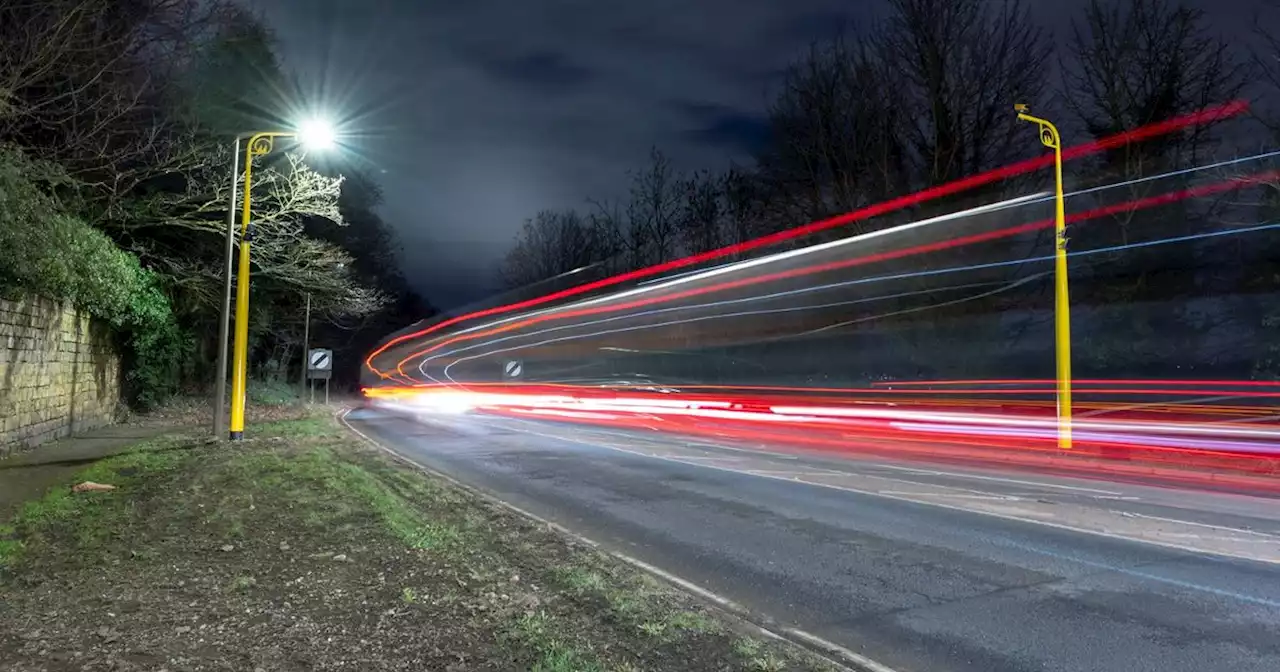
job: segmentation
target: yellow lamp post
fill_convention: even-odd
[[[1055,326],[1058,444],[1060,449],[1072,449],[1072,390],[1069,293],[1063,176],[1061,138],[1056,126],[1047,120],[1029,115],[1027,105],[1015,105],[1018,119],[1039,125],[1041,144],[1054,150],[1055,156],[1056,207],[1055,218]]]
[[[331,126],[318,120],[309,122],[295,131],[276,131],[255,133],[248,138],[244,169],[243,196],[235,307],[236,311],[233,353],[232,385],[229,434],[232,441],[242,440],[245,420],[248,361],[248,313],[251,260],[252,227],[251,222],[251,182],[253,158],[271,153],[275,138],[286,137],[298,138],[307,146],[322,149],[334,145],[335,134]]]

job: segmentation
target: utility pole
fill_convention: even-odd
[[[239,173],[239,162],[241,151],[241,138],[237,135],[234,145],[230,197],[227,216],[227,226],[225,248],[224,281],[224,298],[220,320],[219,342],[216,369],[215,394],[214,437],[221,440],[227,437],[226,414],[226,392],[230,311],[232,292],[232,286],[235,232],[235,219]]]
[[[302,353],[302,357],[300,399],[304,399],[306,395],[309,384],[309,332],[311,305],[311,292],[306,292],[306,303],[304,322],[304,336]]]

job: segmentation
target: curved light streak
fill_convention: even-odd
[[[400,343],[417,338],[467,320],[529,308],[640,278],[644,278],[755,249],[892,212],[1049,166],[1053,161],[1053,156],[1045,155],[927,189],[867,207],[839,216],[736,244],[622,274],[540,297],[450,318],[423,329],[388,340],[366,357],[365,366],[384,380],[392,376],[373,366],[373,359]],[[1062,150],[1062,160],[1066,161],[1094,154],[1109,149],[1175,132],[1188,127],[1211,123],[1239,115],[1248,110],[1249,104],[1244,100],[1236,100]]]
[[[708,287],[681,291],[667,296],[637,300],[622,305],[567,309],[531,317],[483,332],[456,335],[404,357],[397,365],[397,370],[402,376],[405,363],[457,342],[477,339],[553,319],[562,319],[622,310],[768,282],[895,259],[1001,239],[1048,228],[1054,225],[1054,220],[1047,219],[1017,226],[906,248],[824,263],[726,282]],[[1255,184],[1280,175],[1280,171],[1269,171],[1264,173],[1236,178],[1222,182],[1184,189],[1073,214],[1067,223],[1077,223],[1117,213],[1129,213],[1140,209],[1173,203],[1181,200],[1223,192],[1249,184]],[[973,269],[1023,264],[1030,260],[974,265]],[[1132,244],[1126,248],[1146,246],[1142,244]],[[904,274],[900,277],[916,277],[916,274]],[[933,272],[919,272],[919,275],[928,275]]]
[[[599,337],[605,335],[630,332],[715,319],[769,314],[810,309],[823,306],[814,306],[752,311],[698,317],[612,330],[607,330],[572,336],[549,339],[515,347],[500,349],[460,359],[446,367],[446,377],[456,383],[447,373],[448,369],[457,363],[509,352],[545,346],[551,344]],[[1137,248],[1180,243],[1209,238],[1262,231],[1280,229],[1280,222],[1258,226],[1168,238],[1070,253],[1069,256],[1086,256]],[[1054,257],[1049,255],[1025,260],[1009,261],[933,270],[852,281],[846,284],[860,284],[871,282],[959,272],[1019,264],[1052,261]],[[506,338],[523,338],[560,329],[578,328],[595,324],[590,322],[562,326],[538,332],[514,336]],[[853,323],[897,315],[907,311],[896,312],[862,318],[841,324]],[[1273,394],[1266,393],[1254,394],[1245,393],[1233,395],[1241,397],[1254,396],[1280,397],[1280,392]],[[458,349],[435,355],[431,359],[450,356],[465,349]],[[609,319],[630,319],[644,316],[649,313],[639,313]],[[1006,289],[1027,282],[1035,277],[1012,282]],[[964,298],[958,301],[973,300],[993,293]],[[922,310],[949,305],[945,303],[918,309]],[[1027,390],[1006,390],[1010,393],[1025,393]],[[698,307],[714,307],[716,303],[698,305]],[[1001,393],[1007,391],[983,390],[988,393]],[[497,341],[490,341],[474,347],[488,345]],[[1192,390],[1195,395],[1204,391]],[[924,392],[939,392],[933,389]]]

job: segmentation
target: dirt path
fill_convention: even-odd
[[[164,436],[90,467],[75,478],[116,484],[115,492],[78,494],[59,487],[26,507],[0,534],[0,670],[443,670],[454,672],[473,670],[830,670],[830,666],[804,652],[752,636],[750,629],[632,568],[440,481],[399,466],[344,431],[328,415],[258,425],[253,440],[239,446],[211,445],[193,437]]]

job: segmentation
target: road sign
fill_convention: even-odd
[[[508,360],[504,366],[504,377],[510,379],[521,378],[523,366],[521,360]]]
[[[332,373],[333,361],[332,351],[328,349],[311,349],[308,354],[308,378],[315,379],[329,379]]]

